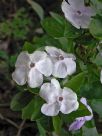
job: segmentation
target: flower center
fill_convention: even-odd
[[[59,97],[59,101],[62,101],[63,99],[63,97]]]
[[[63,60],[65,58],[61,55],[59,55],[59,60]]]
[[[76,12],[80,15],[81,15],[81,11],[79,10]]]
[[[35,63],[31,63],[30,66],[32,69],[35,65]]]

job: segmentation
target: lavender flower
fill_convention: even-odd
[[[70,131],[74,131],[79,129],[84,125],[86,121],[90,121],[93,117],[92,109],[91,108],[87,103],[86,98],[81,98],[80,102],[81,100],[81,104],[82,103],[86,106],[89,111],[90,111],[91,115],[82,117],[76,118],[74,122],[70,125],[69,130]]]
[[[79,29],[81,28],[79,27],[84,28],[88,28],[89,25],[91,20],[91,17],[95,15],[96,13],[95,9],[91,6],[85,6],[84,1],[85,0],[67,0],[67,2],[64,0],[63,0],[62,5],[62,11],[63,11],[66,18],[72,25]]]

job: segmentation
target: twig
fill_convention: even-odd
[[[20,136],[21,132],[26,121],[27,120],[23,120],[20,126],[19,127],[18,131],[16,136]]]
[[[4,120],[18,129],[19,129],[19,126],[13,121],[7,118],[5,118],[1,113],[0,115],[0,119]]]

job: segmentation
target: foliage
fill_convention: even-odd
[[[15,17],[9,18],[10,19],[4,21],[0,23],[0,37],[4,38],[7,37],[13,37],[15,39],[25,39],[29,32],[29,27],[30,27],[32,23],[30,17],[28,20],[28,14],[27,14],[25,9],[23,8],[22,8],[18,10],[14,16]]]

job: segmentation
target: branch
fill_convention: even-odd
[[[20,136],[21,132],[26,121],[27,120],[23,120],[19,128],[16,136]]]
[[[4,120],[15,127],[15,128],[19,129],[19,126],[13,121],[7,118],[5,118],[1,113],[0,115],[0,119]]]

